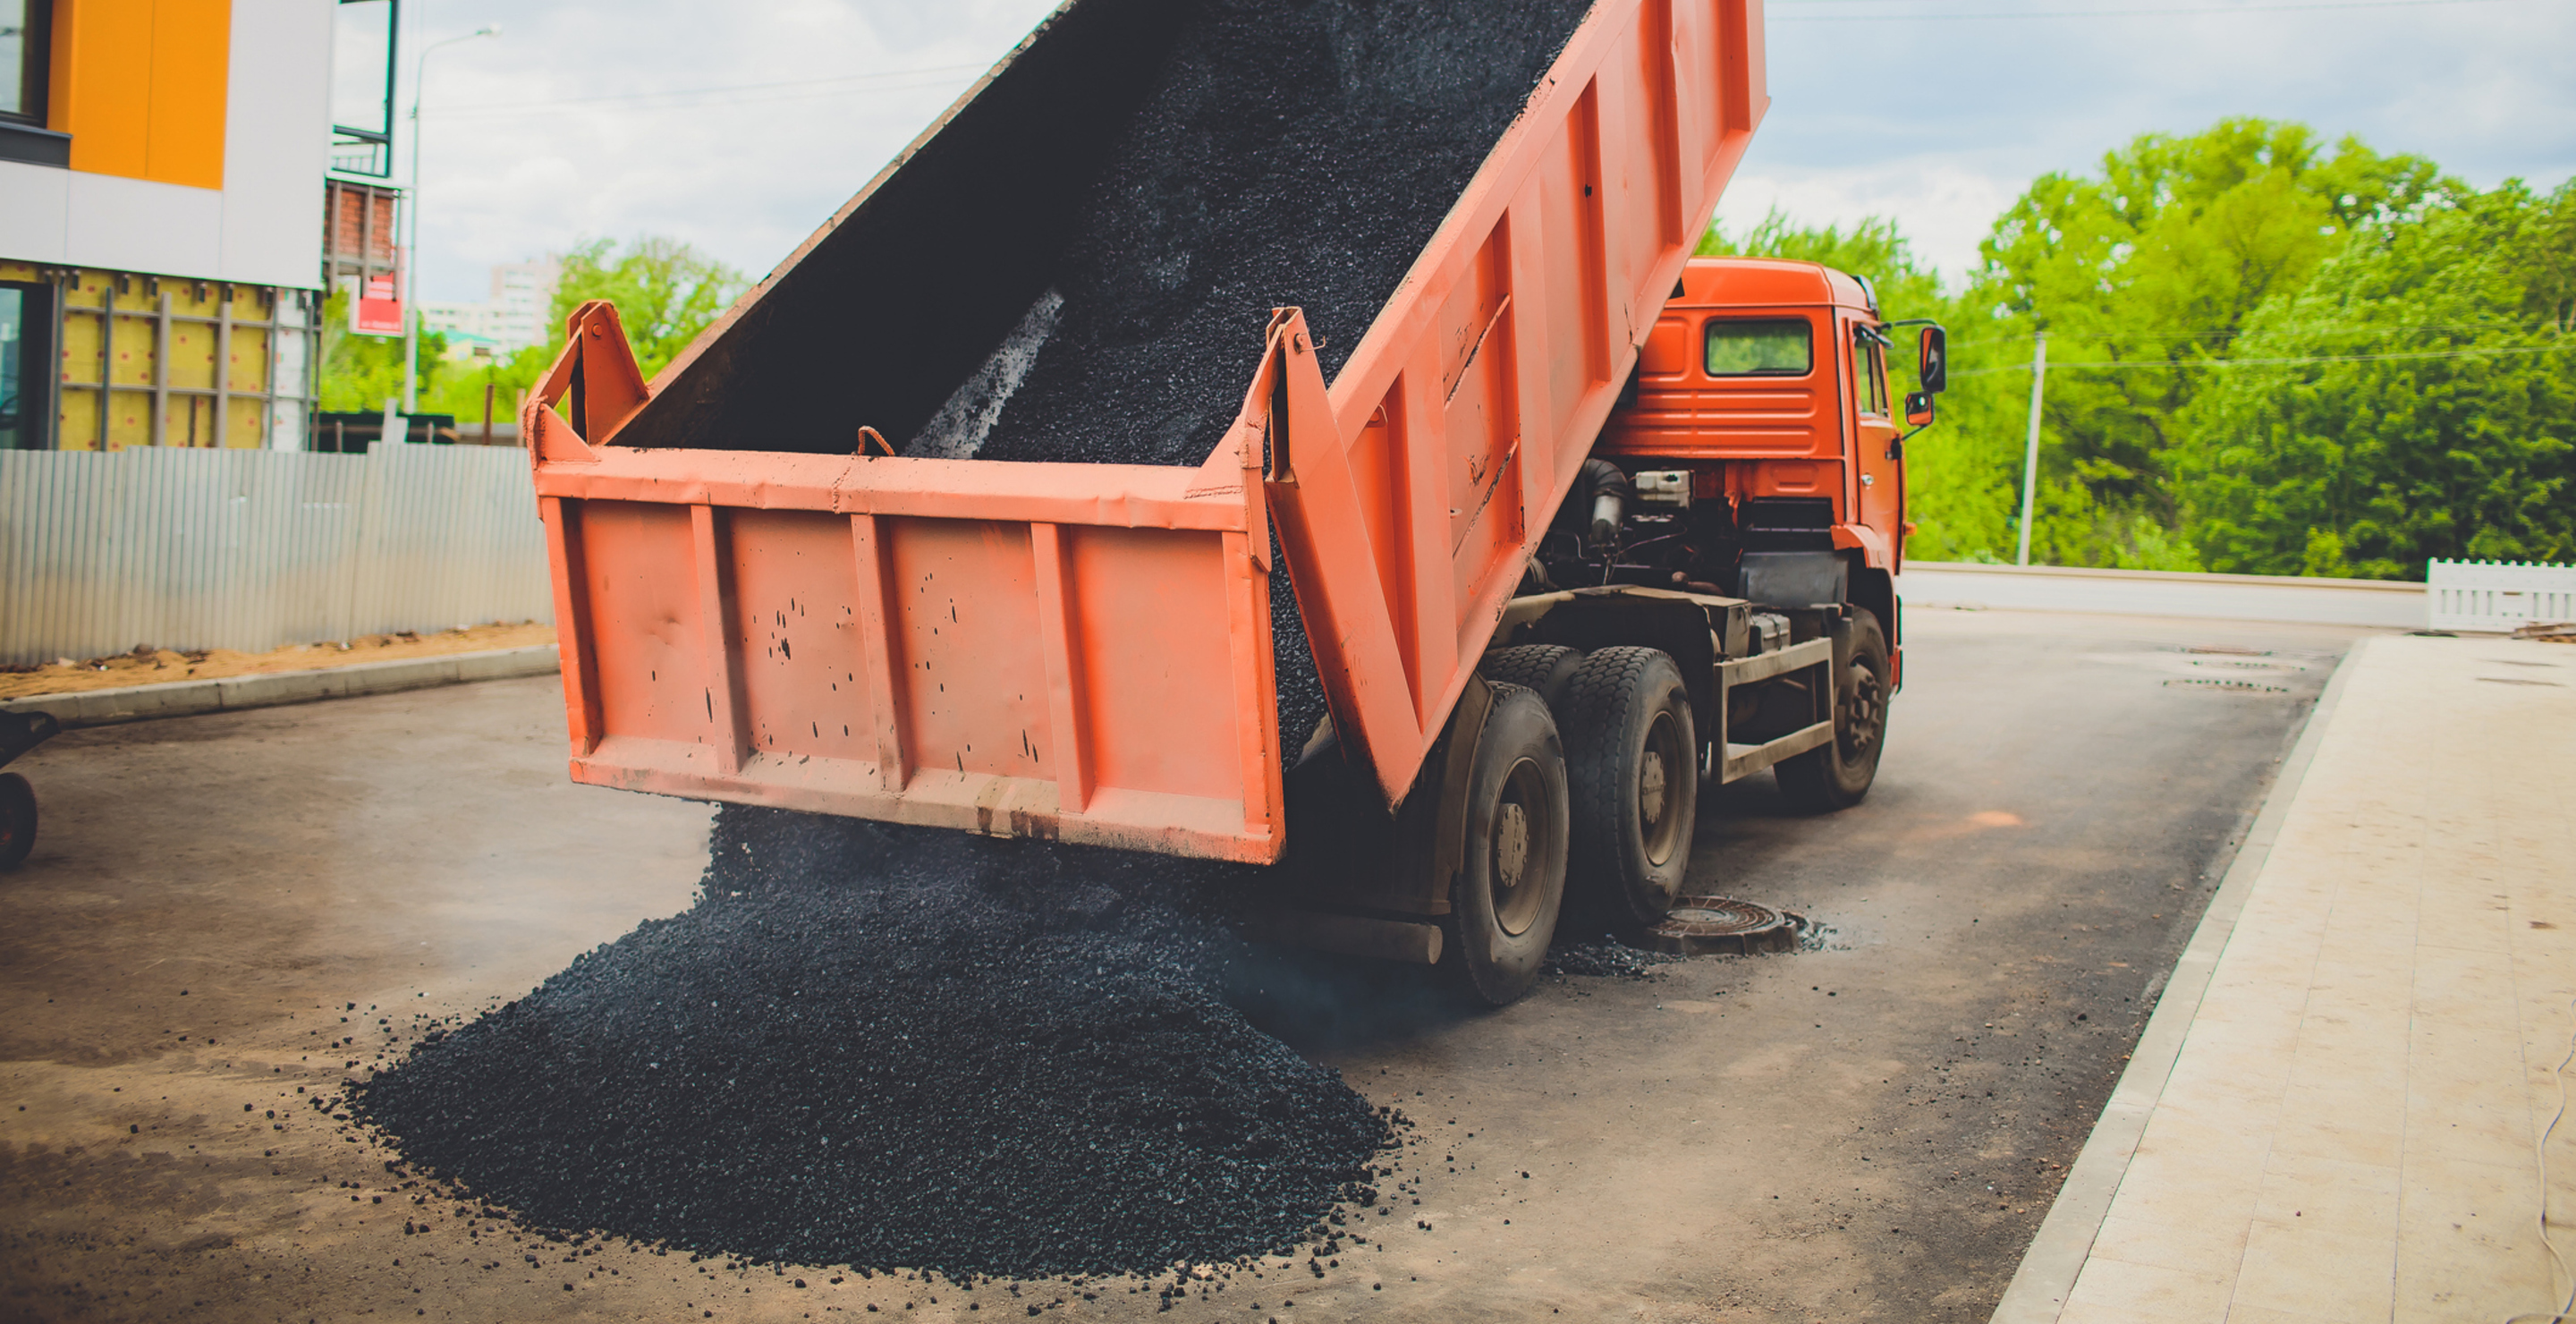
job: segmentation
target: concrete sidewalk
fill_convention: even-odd
[[[2576,1023],[2576,647],[2485,638],[2370,639],[2349,657],[2148,1026],[2126,1075],[1994,1318],[2001,1323],[2297,1322],[2550,1320],[2571,1289],[2540,1232],[2545,1188],[2558,1254],[2576,1258],[2576,1118],[2558,1123],[2543,1160],[2540,1140],[2563,1099],[2556,1076]]]

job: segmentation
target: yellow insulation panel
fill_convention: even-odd
[[[277,292],[264,287],[232,286],[230,344],[223,343],[224,285],[82,269],[63,282],[57,444],[61,449],[96,450],[101,440],[99,382],[108,382],[106,449],[153,445],[155,387],[165,400],[162,445],[208,447],[217,445],[219,409],[225,421],[221,443],[233,448],[257,448],[265,443],[269,403],[259,396],[271,387],[270,359],[276,334],[270,327],[238,324],[270,320],[279,306]],[[167,364],[158,366],[166,307]],[[22,264],[0,265],[0,278],[9,278]],[[219,374],[227,399],[215,399]],[[25,279],[41,275],[28,266]]]

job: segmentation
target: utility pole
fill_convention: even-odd
[[[405,415],[417,412],[418,347],[419,311],[416,304],[417,286],[421,136],[420,116],[427,57],[431,52],[442,47],[501,33],[497,26],[487,26],[461,37],[453,38],[424,47],[418,57],[410,117],[412,141],[405,201],[410,242],[402,252],[404,339],[404,373],[401,406]]]
[[[2029,411],[2025,463],[2021,496],[2018,540],[2017,565],[2029,566],[2034,511],[2035,487],[2046,364],[2046,336],[2044,330],[2037,333],[2032,363],[2033,381]]]

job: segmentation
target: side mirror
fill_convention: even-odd
[[[1946,389],[1946,332],[1938,325],[1922,327],[1919,336],[1918,376],[1923,393],[1936,395]]]
[[[1909,428],[1919,429],[1929,426],[1934,420],[1935,410],[1933,397],[1927,390],[1908,393],[1905,402],[1905,421]]]

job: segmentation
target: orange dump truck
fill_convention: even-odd
[[[577,310],[567,347],[522,418],[551,553],[574,779],[629,789],[1279,867],[1275,932],[1346,951],[1452,965],[1479,995],[1507,1002],[1534,979],[1562,905],[1618,923],[1652,923],[1672,901],[1689,850],[1699,787],[1776,766],[1784,789],[1822,807],[1857,801],[1873,777],[1886,702],[1899,680],[1893,581],[1904,530],[1901,442],[1881,360],[1893,341],[1864,282],[1808,264],[1688,257],[1765,108],[1759,0],[1597,0],[1329,382],[1301,310],[1281,307],[1245,346],[1241,411],[1195,467],[897,456],[870,424],[866,368],[972,311],[990,328],[1028,305],[1043,272],[923,273],[918,256],[989,220],[997,174],[1077,170],[1103,125],[1069,109],[1065,79],[1137,77],[1161,31],[1143,0],[1071,0],[673,364],[646,382],[608,304]],[[1273,557],[1283,563],[1328,718],[1282,731]],[[832,402],[760,386],[787,371],[857,383]],[[1921,333],[1925,392],[1905,412],[1928,423],[1940,333]]]

